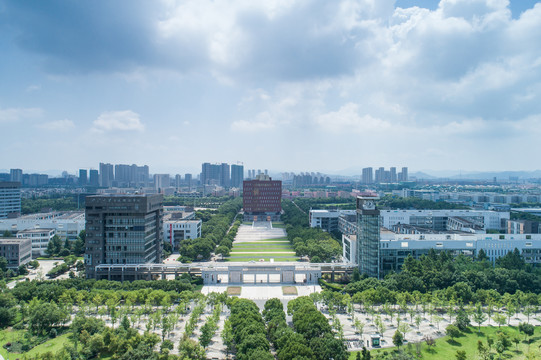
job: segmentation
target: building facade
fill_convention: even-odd
[[[32,243],[30,239],[1,238],[0,239],[0,256],[6,258],[7,262],[7,267],[14,269],[29,262],[32,257]]]
[[[32,257],[35,258],[42,256],[47,255],[47,247],[49,243],[55,235],[55,229],[48,228],[50,229],[30,229],[17,232],[17,238],[22,239],[30,239],[32,243]]]
[[[243,165],[232,164],[231,167],[231,187],[240,188],[242,187],[244,178],[244,169]]]
[[[91,196],[86,198],[86,239],[85,266],[87,278],[96,278],[95,267],[101,264],[128,264],[161,263],[163,247],[163,195],[104,195],[102,196]]]
[[[311,209],[309,212],[309,223],[310,227],[318,227],[328,232],[336,231],[340,231],[340,217],[351,216],[356,216],[356,210],[321,210]]]
[[[67,239],[71,241],[75,241],[80,232],[85,229],[85,214],[81,211],[68,211],[66,212],[50,212],[25,215],[14,219],[0,219],[0,231],[9,231],[12,233],[17,233],[24,230],[41,229],[54,229],[56,234],[63,240]]]
[[[0,182],[0,219],[4,219],[10,217],[15,217],[20,215],[21,211],[21,182]]]
[[[541,266],[541,234],[406,234],[392,234],[388,233],[381,236],[380,247],[380,274],[384,275],[392,271],[397,272],[401,270],[401,266],[409,255],[417,259],[423,255],[427,255],[432,248],[437,252],[447,251],[453,256],[462,255],[472,257],[477,255],[482,248],[490,261],[494,263],[497,258],[504,256],[516,248],[524,258],[525,262],[537,266]]]
[[[438,231],[443,231],[447,230],[447,224],[450,217],[457,217],[469,220],[476,223],[482,224],[484,230],[492,229],[497,230],[504,230],[506,226],[506,222],[509,218],[509,212],[503,212],[475,210],[381,210],[382,224],[386,229],[391,229],[393,225],[400,224],[412,225],[427,228]]]
[[[247,180],[243,182],[243,198],[244,220],[247,221],[279,221],[282,208],[281,207],[282,183],[278,180],[273,180],[268,176],[261,174],[256,177],[256,180]]]
[[[379,198],[375,196],[357,196],[357,237],[357,261],[360,273],[373,277],[380,277],[379,255],[380,231],[380,211],[375,207],[375,201]]]

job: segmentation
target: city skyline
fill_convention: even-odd
[[[414,171],[428,169],[438,171],[454,168],[464,171],[537,170],[532,154],[541,152],[541,145],[537,140],[541,126],[540,78],[541,4],[537,1],[444,0],[440,1],[364,0],[326,3],[309,2],[187,2],[99,1],[88,3],[48,2],[37,6],[35,2],[0,1],[2,56],[0,60],[0,128],[5,136],[0,145],[4,158],[1,167],[40,170],[95,168],[99,163],[148,164],[155,173],[195,173],[204,161],[235,163],[242,160],[246,168],[259,167],[282,171],[305,169],[330,173],[349,168],[407,166]],[[517,156],[517,151],[526,147],[527,152]]]

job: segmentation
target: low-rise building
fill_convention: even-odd
[[[446,231],[449,218],[458,217],[480,224],[484,230],[492,229],[497,230],[505,230],[506,222],[510,217],[509,212],[486,211],[474,210],[404,210],[399,209],[395,210],[381,210],[382,225],[388,229],[399,223],[423,227],[438,231]]]
[[[202,220],[195,220],[195,213],[193,212],[175,211],[167,210],[164,211],[163,230],[163,238],[165,242],[169,242],[173,248],[173,249],[178,250],[179,242],[185,239],[193,239],[201,237]]]
[[[55,229],[45,229],[39,228],[37,229],[31,229],[19,231],[17,234],[17,238],[22,239],[30,239],[32,242],[32,257],[35,258],[42,256],[47,255],[46,251],[47,249],[48,243],[52,240],[55,235]]]
[[[6,238],[0,238],[0,256],[6,258],[8,268],[17,268],[21,265],[28,263],[32,257],[32,243],[30,239]]]
[[[415,258],[428,254],[432,248],[437,252],[446,251],[453,255],[477,256],[480,250],[483,249],[490,261],[494,263],[497,258],[504,256],[516,248],[524,258],[526,262],[536,266],[541,266],[541,234],[433,234],[394,234],[387,232],[380,232],[380,274],[384,275],[391,271],[399,271],[405,259],[410,255]]]
[[[310,227],[319,227],[325,231],[330,232],[339,230],[339,218],[342,216],[351,216],[355,217],[356,213],[356,210],[323,210],[311,209],[309,212],[309,221]]]
[[[540,222],[536,221],[524,220],[507,220],[507,234],[524,234],[541,233],[541,226]]]
[[[75,241],[80,232],[85,229],[85,214],[81,211],[56,211],[52,212],[49,212],[25,215],[14,219],[0,219],[0,231],[3,232],[7,230],[12,233],[16,233],[20,231],[34,229],[54,229],[56,234],[63,240],[68,239],[71,241]]]

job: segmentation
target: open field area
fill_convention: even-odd
[[[277,228],[269,222],[255,222],[248,225],[243,224],[239,228],[229,256],[225,261],[269,261],[273,259],[277,261],[297,261],[298,259],[286,236],[285,229],[282,227]]]
[[[496,326],[490,326],[486,327],[481,327],[481,333],[478,332],[476,327],[471,327],[464,333],[452,341],[449,336],[445,336],[436,340],[434,346],[429,346],[423,342],[420,347],[423,360],[454,359],[458,350],[466,352],[466,359],[475,359],[480,358],[477,346],[479,340],[487,347],[487,339],[492,339],[496,342],[500,331],[508,336],[510,340],[516,338],[520,340],[517,345],[511,340],[511,344],[506,351],[502,352],[502,358],[507,359],[519,360],[526,359],[541,359],[541,328],[536,326],[534,335],[530,338],[531,342],[529,345],[524,335],[518,331],[517,326],[507,326],[499,328]],[[385,358],[384,354],[390,355],[398,353],[396,347],[386,349],[379,349],[371,351],[374,359],[378,357]],[[402,350],[406,352],[410,351],[415,354],[418,347],[414,344],[402,346]],[[493,345],[489,353],[493,354],[497,356],[496,346]],[[351,352],[349,359],[354,360],[357,352]]]

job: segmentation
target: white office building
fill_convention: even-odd
[[[19,231],[17,234],[17,238],[24,239],[31,239],[32,243],[32,257],[35,258],[42,256],[47,255],[46,251],[49,241],[51,241],[55,235],[55,229],[41,229],[31,229]]]
[[[382,226],[390,230],[395,224],[403,224],[424,227],[438,231],[443,231],[447,230],[447,223],[450,217],[467,219],[476,223],[482,224],[484,230],[492,229],[497,230],[504,230],[506,226],[506,222],[510,217],[509,212],[503,212],[476,210],[381,210]]]
[[[395,234],[388,232],[380,232],[380,273],[384,274],[393,271],[399,271],[405,259],[410,255],[416,258],[425,255],[432,249],[438,252],[447,251],[454,255],[477,256],[480,250],[484,250],[490,261],[494,262],[498,258],[503,256],[517,248],[527,263],[541,265],[541,234]]]
[[[53,212],[32,214],[13,219],[0,219],[0,231],[3,232],[7,230],[13,233],[18,233],[19,231],[35,229],[54,229],[56,234],[63,240],[67,238],[71,241],[75,241],[80,232],[85,229],[85,214],[81,211],[69,211],[65,212]]]
[[[309,212],[309,221],[310,227],[318,227],[328,232],[331,232],[339,229],[339,220],[340,216],[356,216],[356,210],[319,210],[311,209]]]
[[[180,241],[186,239],[193,239],[201,237],[201,232],[202,220],[195,220],[195,212],[185,211],[188,208],[176,207],[164,207],[163,232],[163,236],[164,242],[168,242],[172,245],[173,249],[177,250]]]

